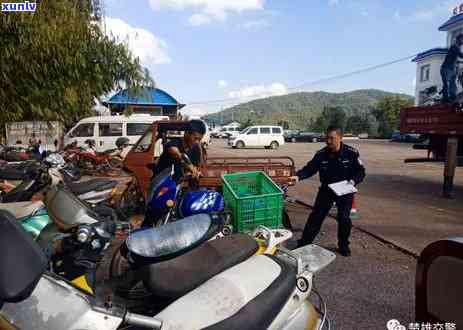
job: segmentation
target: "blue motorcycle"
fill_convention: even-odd
[[[226,224],[230,223],[231,216],[225,212],[223,195],[215,191],[204,189],[198,189],[194,179],[189,176],[183,176],[177,184],[173,177],[173,168],[167,168],[161,172],[151,181],[146,202],[145,216],[143,227],[161,226],[167,223],[190,216],[200,214],[218,214],[223,216]],[[227,234],[231,232],[231,227],[226,225],[223,234]]]

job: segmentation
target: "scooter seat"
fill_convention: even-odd
[[[93,179],[87,181],[75,182],[66,182],[66,186],[76,195],[81,195],[93,191],[99,191],[110,190],[117,186],[118,182],[114,180],[107,179],[101,178]]]
[[[19,224],[11,214],[2,210],[0,213],[0,250],[2,254],[0,260],[0,305],[4,302],[18,302],[28,297],[32,293],[47,265],[47,260],[39,247]]]
[[[32,175],[31,174],[23,170],[17,169],[13,167],[8,167],[0,169],[0,179],[5,180],[24,180],[30,177]]]
[[[290,298],[296,287],[296,268],[273,256],[265,255],[259,255],[251,258],[219,274],[170,305],[155,317],[161,319],[168,329],[204,329],[213,330],[238,329],[242,330],[267,329],[272,323]]]
[[[32,187],[37,184],[36,180],[32,179],[28,179],[21,182],[21,184],[17,186],[13,189],[5,194],[1,195],[1,203],[10,203],[17,202],[30,201],[32,197],[36,191]]]
[[[44,203],[41,201],[31,202],[30,200],[25,202],[2,203],[0,203],[0,209],[10,212],[16,219],[20,219],[28,217],[34,215],[36,212],[45,207]]]
[[[213,216],[206,214],[200,214],[176,221],[157,228],[142,229],[134,232],[127,238],[123,245],[122,250],[131,264],[139,266],[143,266],[154,263],[171,259],[187,252],[204,242],[208,240],[214,235],[221,231],[223,224],[223,220],[219,217]]]
[[[0,168],[0,179],[5,180],[25,180],[30,178],[34,175],[35,171],[36,170],[30,167],[20,168],[9,166],[8,167]]]
[[[145,267],[141,270],[144,286],[155,296],[170,301],[176,300],[202,284],[219,273],[244,261],[256,253],[259,247],[256,241],[248,235],[242,234],[237,234],[213,240],[204,243],[195,249],[174,259],[151,265]]]

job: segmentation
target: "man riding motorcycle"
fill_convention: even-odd
[[[165,169],[174,166],[174,180],[177,181],[183,176],[183,169],[186,167],[193,177],[199,177],[200,173],[199,167],[201,163],[202,159],[201,141],[206,131],[206,125],[200,120],[191,120],[188,126],[189,126],[182,139],[177,139],[169,141],[164,147],[164,150],[154,167],[152,172],[156,175]]]

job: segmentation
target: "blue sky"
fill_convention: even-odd
[[[292,91],[292,87],[342,73],[386,62],[432,48],[445,45],[445,33],[437,30],[439,26],[450,17],[452,9],[459,1],[445,1],[327,0],[105,0],[106,30],[127,41],[132,50],[150,70],[158,86],[170,93],[180,101],[191,105],[186,109],[196,114],[212,112],[236,103],[267,95],[277,95]],[[346,79],[315,85],[306,86],[304,90],[321,90],[339,92],[363,88],[374,88],[414,94],[415,63],[406,61],[392,66]],[[233,100],[217,103],[199,104],[200,102],[228,98]]]

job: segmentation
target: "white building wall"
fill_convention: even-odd
[[[440,69],[443,62],[445,58],[445,55],[439,55],[435,54],[437,55],[432,55],[424,59],[417,62],[416,75],[415,100],[415,104],[418,105],[420,100],[420,93],[427,88],[434,86],[436,86],[440,92],[443,86],[440,74]],[[457,34],[463,33],[463,22],[454,26],[446,32],[446,47],[448,48],[454,43],[454,39]],[[430,77],[429,81],[421,82],[421,67],[430,64],[431,66],[430,73]],[[463,89],[457,81],[458,89],[458,93],[462,93]],[[460,65],[459,71],[462,72],[463,70],[463,65]]]
[[[447,31],[447,42],[446,44],[448,48],[454,43],[454,39],[458,34],[463,33],[463,24],[460,24]]]
[[[435,86],[437,87],[439,91],[441,90],[443,85],[440,73],[440,68],[445,58],[445,55],[435,55],[427,58],[417,63],[416,76],[415,99],[415,105],[419,105],[420,96],[420,92],[430,87]],[[426,65],[430,65],[430,75],[428,81],[421,81],[421,68]]]

